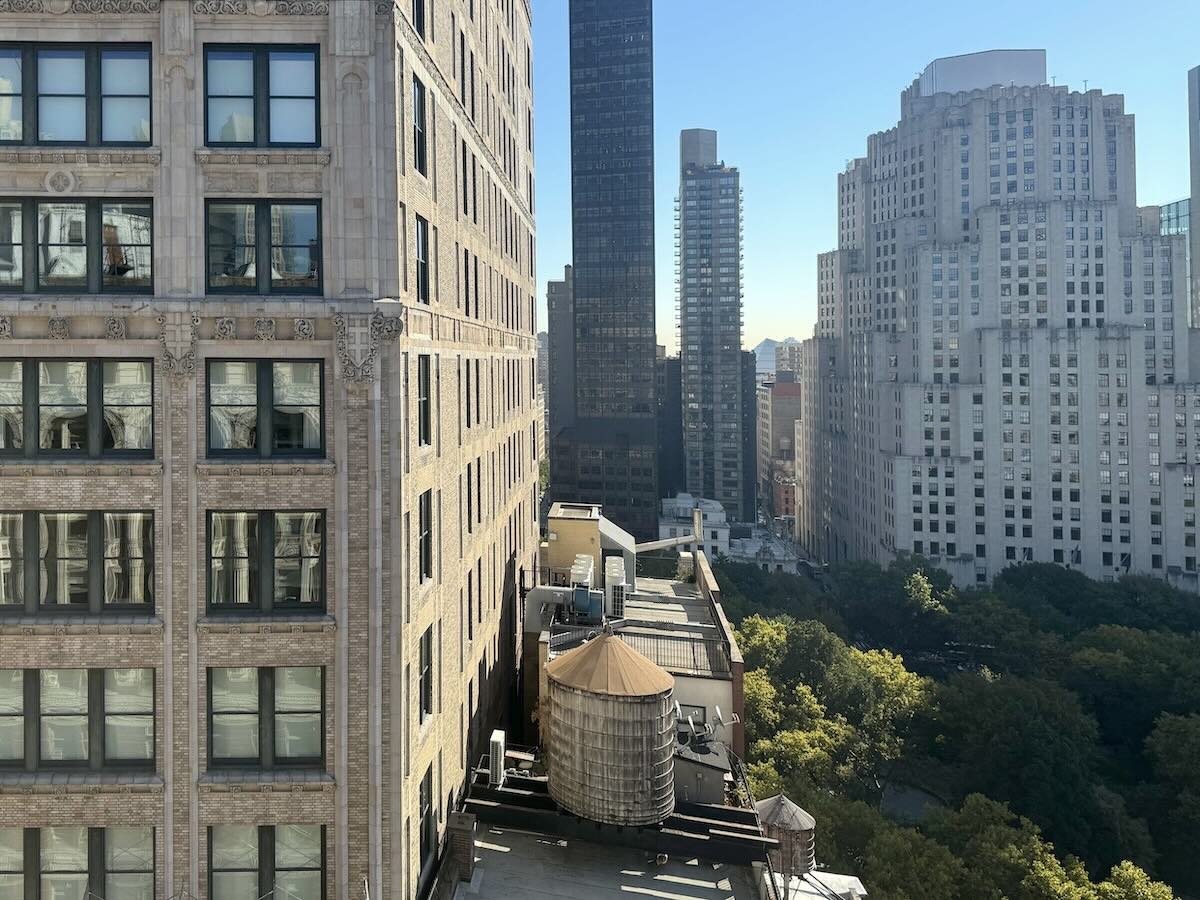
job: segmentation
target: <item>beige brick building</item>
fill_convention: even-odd
[[[0,898],[58,900],[91,891],[106,900],[173,898],[411,898],[430,880],[468,761],[512,703],[520,630],[519,586],[535,577],[542,409],[536,394],[530,12],[523,0],[0,0]]]

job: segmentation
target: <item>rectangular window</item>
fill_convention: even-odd
[[[412,81],[413,89],[413,106],[412,110],[413,126],[413,163],[416,171],[422,175],[428,176],[427,118],[426,99],[426,90],[424,84],[414,76]],[[423,0],[414,0],[415,4]]]
[[[418,302],[428,305],[431,301],[430,288],[429,245],[429,222],[418,214],[415,218],[416,268],[416,290]]]
[[[209,668],[209,756],[211,765],[271,768],[288,766],[319,767],[324,762],[324,669],[319,667],[288,667],[266,668]]]
[[[426,0],[412,0],[412,22],[413,28],[423,41],[426,37]]]
[[[205,86],[206,142],[208,146],[312,147],[320,144],[319,64],[317,47],[277,45],[257,47],[241,45],[223,46],[205,46]]]
[[[420,866],[423,873],[435,860],[437,847],[436,822],[434,818],[432,772],[432,764],[426,771],[421,781],[419,795],[420,858]]]
[[[32,616],[62,612],[82,612],[92,614],[135,612],[147,614],[154,600],[154,539],[153,514],[149,512],[15,512],[0,514],[0,613]]]
[[[238,294],[320,294],[322,289],[321,259],[322,234],[320,201],[206,201],[207,288],[210,293]],[[270,264],[261,268],[257,263],[264,256]]]
[[[50,201],[26,199],[0,202],[0,291],[15,293],[146,293],[152,291],[153,225],[152,203],[147,199]]]
[[[289,900],[323,900],[325,880],[325,828],[319,825],[278,824],[259,826],[213,826],[209,828],[209,897],[213,900],[246,900],[272,896]]]
[[[208,456],[283,457],[322,457],[324,452],[323,366],[320,361],[238,361],[210,360],[207,367],[208,425]]]
[[[155,729],[154,670],[131,668],[127,669],[0,669],[0,767],[21,767],[30,771],[49,768],[80,768],[98,770],[113,766],[151,768],[155,758]]]
[[[420,354],[417,359],[418,364],[417,393],[419,446],[428,446],[432,444],[432,407],[431,384],[431,357],[427,354]]]
[[[433,577],[433,531],[432,490],[427,490],[419,496],[419,580],[422,584]]]
[[[153,454],[153,374],[151,361],[116,361],[56,359],[37,361],[0,360],[0,455],[31,457],[45,456],[118,457],[147,457]]]
[[[47,900],[103,895],[108,900],[149,900],[154,894],[154,829],[150,827],[89,828],[81,826],[54,826],[43,828],[0,828],[0,898],[16,900],[26,897],[37,897]]]
[[[210,512],[208,529],[209,551],[209,608],[211,612],[285,612],[322,611],[325,605],[325,513],[318,511],[263,512]]]
[[[433,630],[432,626],[422,634],[420,646],[420,694],[419,720],[422,724],[434,713],[433,698]]]
[[[11,44],[0,47],[0,144],[55,145],[149,145],[151,138],[151,102],[150,47],[137,44]]]

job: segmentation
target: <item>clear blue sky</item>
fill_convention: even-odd
[[[745,221],[745,345],[750,348],[764,337],[810,336],[815,317],[815,256],[836,245],[836,175],[850,159],[865,153],[867,135],[896,124],[900,92],[932,58],[1000,47],[1046,48],[1049,72],[1059,83],[1125,94],[1127,111],[1136,115],[1138,203],[1165,203],[1188,194],[1187,69],[1200,64],[1200,7],[1195,0],[1066,0],[1062,2],[885,2],[805,2],[801,0],[655,0],[657,318],[659,342],[674,348],[673,200],[678,186],[678,135],[681,129],[701,126],[719,131],[719,155],[742,171]],[[545,328],[544,286],[571,260],[568,0],[533,0],[534,21],[539,323]]]

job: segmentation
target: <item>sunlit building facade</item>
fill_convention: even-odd
[[[530,9],[525,0],[247,0],[112,0],[76,3],[0,3],[0,852],[0,897],[110,900],[415,897],[435,880],[468,766],[512,705],[521,627],[519,589],[536,571],[538,466],[545,444],[536,369]]]
[[[1048,84],[1042,51],[996,51],[936,61],[903,95],[898,126],[869,137],[867,156],[851,163],[839,178],[839,248],[823,258],[821,321],[801,360],[802,403],[797,432],[797,529],[800,546],[814,558],[889,560],[904,553],[929,557],[964,585],[987,582],[1004,567],[1024,561],[1057,562],[1103,580],[1134,572],[1158,576],[1187,589],[1198,589],[1194,476],[1200,463],[1200,390],[1194,370],[1196,331],[1190,330],[1185,237],[1144,225],[1135,201],[1134,124],[1121,96]]]

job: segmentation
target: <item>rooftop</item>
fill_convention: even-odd
[[[478,893],[470,894],[483,900],[509,900],[515,896],[535,900],[628,900],[630,895],[665,900],[755,900],[760,896],[751,880],[752,868],[669,857],[666,863],[658,866],[653,852],[600,844],[511,828],[480,824],[476,845]]]
[[[623,620],[614,621],[614,632],[632,648],[672,674],[727,678],[730,672],[729,651],[723,640],[723,633],[716,620],[713,604],[703,597],[694,583],[640,576],[637,582],[637,592],[626,596]],[[554,624],[551,630],[550,654],[552,658],[574,647],[598,631],[595,626]]]

